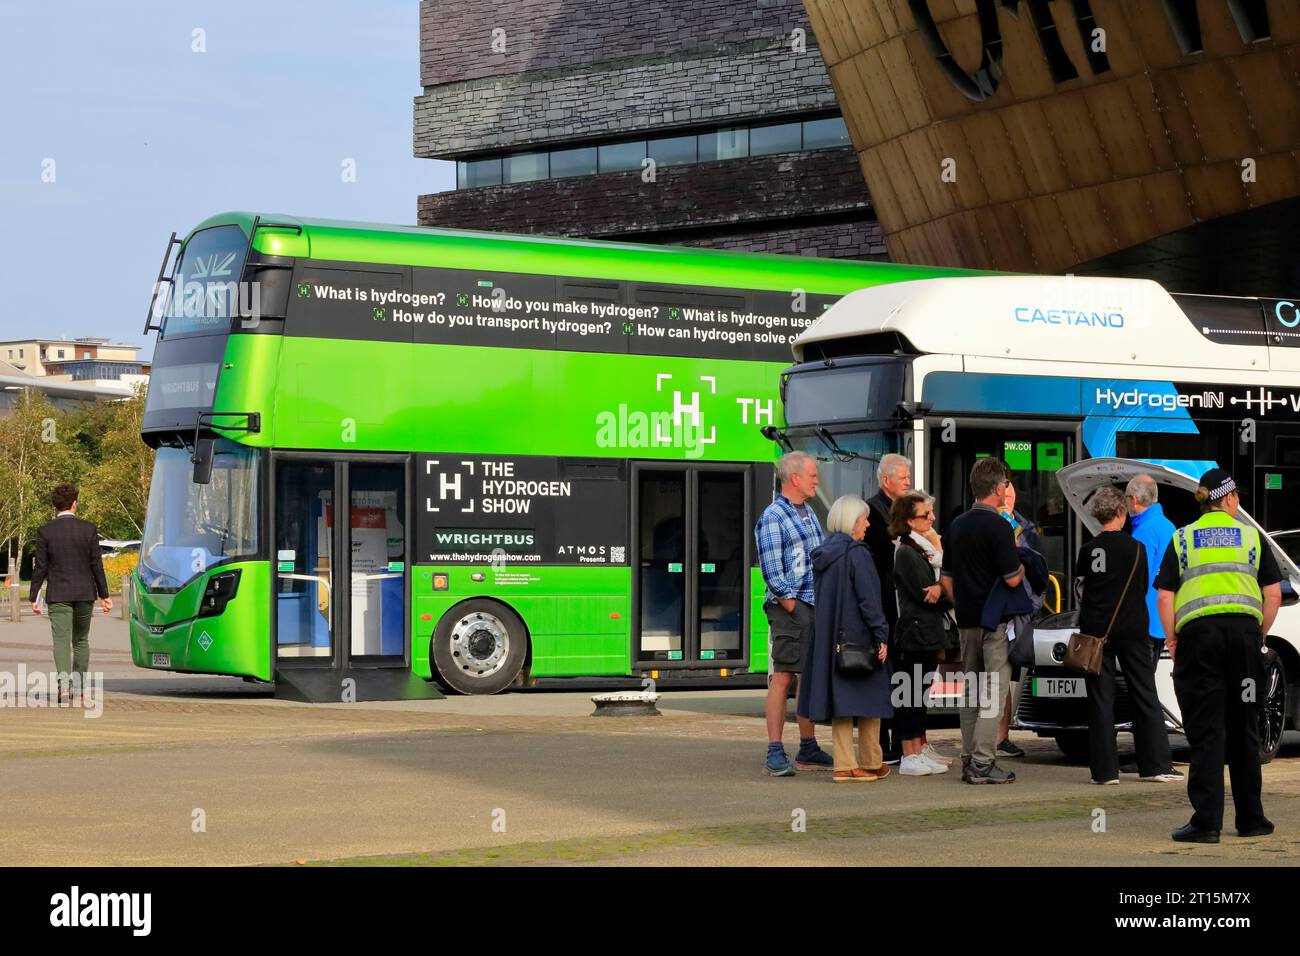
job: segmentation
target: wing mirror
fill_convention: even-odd
[[[211,479],[214,451],[215,438],[201,438],[196,440],[191,458],[193,465],[192,479],[193,483],[203,485],[210,483]]]

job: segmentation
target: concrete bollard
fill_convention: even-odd
[[[131,597],[131,579],[129,575],[122,577],[121,586],[121,596],[120,609],[119,613],[122,620],[129,620],[129,608]]]
[[[621,692],[595,695],[591,698],[596,707],[591,716],[610,716],[614,717],[631,716],[661,716],[660,711],[655,707],[660,695],[652,692]]]
[[[11,621],[15,623],[20,622],[21,592],[20,586],[16,581],[10,584],[10,611]]]

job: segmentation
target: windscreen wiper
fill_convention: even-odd
[[[821,441],[828,447],[836,461],[845,462],[856,460],[877,460],[872,456],[868,456],[844,449],[838,445],[829,431],[824,427],[818,427],[814,432]]]

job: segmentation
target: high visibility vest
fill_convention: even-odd
[[[1179,566],[1180,578],[1174,601],[1176,633],[1188,622],[1213,614],[1247,614],[1262,622],[1263,610],[1262,592],[1258,582],[1261,542],[1257,529],[1243,525],[1222,510],[1205,513],[1196,523],[1175,530],[1173,542]]]

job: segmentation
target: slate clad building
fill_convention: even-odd
[[[1300,208],[1300,4],[1293,0],[672,0],[661,3],[537,0],[454,9],[448,0],[426,0],[421,6],[422,94],[415,101],[415,154],[458,161],[458,189],[419,197],[419,223],[895,261],[1048,274],[1068,272],[1151,278],[1182,292],[1294,296],[1300,288],[1300,260],[1291,254]],[[655,161],[654,182],[645,181],[645,161]]]
[[[840,257],[885,258],[882,235],[802,0],[538,0],[473,5],[427,0],[420,7],[423,94],[414,101],[414,155],[458,161],[457,189],[418,198],[418,224]]]

